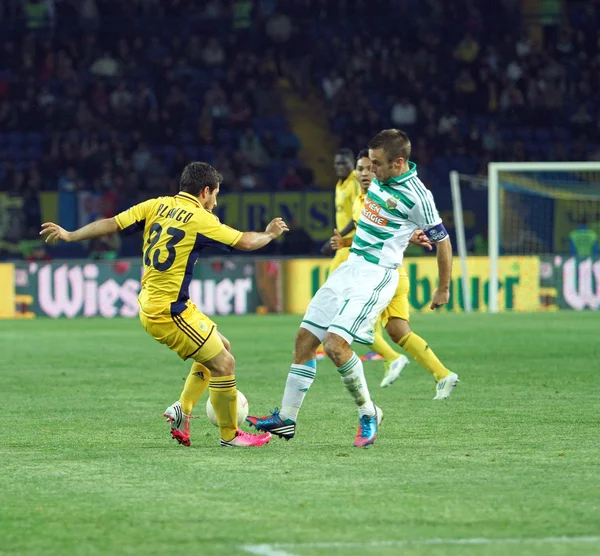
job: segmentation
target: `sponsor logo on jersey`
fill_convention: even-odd
[[[372,222],[381,226],[387,226],[388,220],[380,215],[382,207],[368,198],[366,198],[362,213],[368,220]]]

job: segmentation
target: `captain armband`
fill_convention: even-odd
[[[448,233],[443,224],[441,223],[427,230],[423,230],[425,234],[431,242],[437,243],[442,241],[448,237]]]

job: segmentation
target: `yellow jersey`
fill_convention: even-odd
[[[336,229],[341,232],[353,219],[353,204],[359,193],[360,188],[355,175],[355,171],[352,171],[345,180],[339,180],[336,185],[335,192],[336,218]],[[344,237],[349,237],[355,232],[351,232]]]
[[[364,204],[365,199],[367,195],[360,188],[360,193],[356,198],[353,204],[352,211],[352,218],[355,223],[358,223]]]
[[[136,205],[114,217],[121,231],[143,230],[143,241],[142,254],[144,269],[141,291],[138,300],[142,313],[151,316],[166,313],[179,314],[185,310],[189,296],[188,292],[193,273],[193,268],[203,248],[210,245],[235,246],[242,236],[241,232],[222,224],[216,216],[202,207],[196,197],[183,191],[174,196],[151,199]]]

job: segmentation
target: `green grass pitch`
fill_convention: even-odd
[[[455,315],[414,316],[413,328],[426,338],[443,361],[460,375],[461,383],[447,402],[433,402],[434,384],[430,375],[413,362],[391,388],[379,390],[382,363],[364,363],[373,398],[386,414],[375,446],[364,451],[351,447],[357,424],[356,412],[331,363],[322,362],[301,414],[297,436],[291,443],[275,438],[264,449],[240,450],[219,448],[217,430],[205,419],[205,397],[196,408],[190,449],[171,441],[161,412],[178,397],[189,366],[145,334],[137,320],[46,320],[0,322],[2,351],[0,395],[4,424],[0,429],[0,554],[65,555],[262,554],[266,556],[353,555],[561,555],[600,554],[600,457],[598,366],[600,359],[600,317],[593,313],[566,312],[545,314]],[[250,316],[217,319],[221,331],[231,339],[237,361],[237,386],[247,395],[252,414],[263,414],[280,403],[299,318],[291,316]],[[485,539],[452,545],[451,539]]]

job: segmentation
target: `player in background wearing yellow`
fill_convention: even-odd
[[[334,170],[338,179],[335,188],[335,205],[336,229],[341,231],[347,228],[353,221],[352,211],[355,199],[359,196],[360,189],[354,169],[355,163],[353,152],[347,148],[342,148],[337,151],[334,156]],[[329,275],[344,262],[348,259],[350,252],[350,247],[345,247],[336,251],[329,268]],[[328,256],[332,255],[332,251],[329,240],[323,246],[321,250],[322,254]],[[317,360],[322,360],[326,356],[322,344],[317,350]],[[354,226],[344,237],[351,239],[354,234]]]
[[[368,150],[364,149],[359,152],[356,162],[355,174],[360,186],[360,191],[353,204],[351,220],[343,230],[334,229],[334,235],[330,240],[331,247],[337,254],[341,251],[348,251],[352,244],[354,231],[364,204],[365,197],[374,176],[371,170],[371,162],[368,156]],[[395,351],[387,342],[383,336],[383,330],[380,318],[375,326],[374,342],[369,348],[384,358],[384,376],[380,386],[386,387],[392,384],[399,376],[404,367],[409,364],[408,358]]]
[[[355,162],[353,152],[349,149],[340,149],[336,154],[334,158],[334,167],[338,180],[335,189],[336,229],[341,231],[345,229],[349,224],[353,222],[353,210],[354,202],[360,193],[360,189],[355,170]],[[348,259],[350,252],[350,248],[346,247],[335,252],[335,255],[330,265],[329,272],[332,272]],[[342,236],[350,239],[354,234],[354,229],[352,229]]]
[[[388,346],[378,329],[382,325],[386,328],[393,340],[406,350],[409,354],[436,378],[436,400],[445,399],[449,396],[455,383],[453,376],[451,381],[445,381],[446,377],[453,375],[440,361],[422,338],[410,330],[409,323],[410,318],[408,297],[410,282],[404,266],[398,266],[399,280],[394,297],[379,319],[375,333],[375,342],[372,347],[376,352],[377,336],[397,356],[399,355]],[[372,168],[372,163],[369,157],[369,151],[365,149],[359,152],[357,160],[356,173],[361,186],[361,193],[354,203],[353,212],[353,221],[357,223],[363,209],[365,196],[375,175]],[[393,362],[386,361],[386,373],[380,387],[386,387],[398,378],[402,369],[409,363],[405,356],[399,356],[407,361],[399,363],[395,369]],[[343,235],[346,229],[339,233],[336,229],[330,241],[334,250],[352,245],[352,240]],[[410,243],[432,250],[432,245],[422,230],[416,230],[410,240]],[[438,389],[439,384],[443,384],[442,389]]]
[[[190,446],[189,422],[191,409],[208,387],[211,401],[217,416],[221,446],[262,446],[270,440],[270,434],[253,435],[237,429],[237,393],[235,377],[235,360],[228,350],[229,342],[218,333],[216,325],[190,301],[188,292],[194,266],[205,246],[220,246],[228,250],[232,248],[248,251],[258,250],[289,229],[281,218],[274,219],[263,232],[241,232],[222,224],[212,212],[217,203],[222,177],[211,165],[201,162],[192,162],[184,169],[180,181],[180,190],[178,195],[151,199],[134,206],[112,218],[96,221],[73,232],[66,231],[55,223],[43,223],[40,235],[47,234],[46,242],[54,243],[58,241],[77,242],[121,231],[143,230],[142,254],[144,269],[141,291],[139,295],[140,320],[144,328],[154,339],[170,348],[184,360],[194,359],[179,402],[166,409],[165,416],[170,424],[172,437],[182,444]]]

